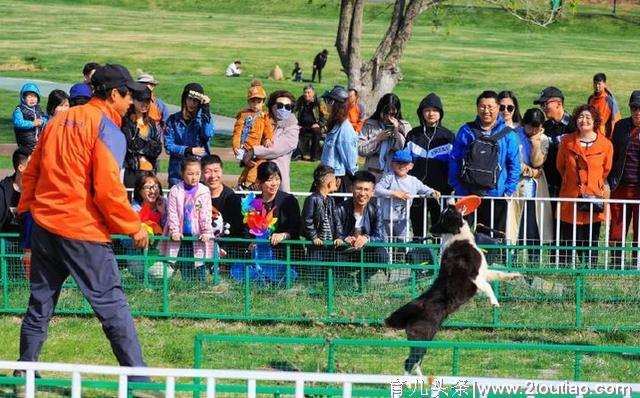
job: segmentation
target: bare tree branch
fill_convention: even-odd
[[[546,1],[542,7],[531,7],[528,1],[523,7],[519,7],[513,2],[506,2],[503,0],[483,0],[486,2],[496,6],[520,20],[527,23],[542,27],[546,27],[556,20],[562,8],[555,9],[551,8]]]

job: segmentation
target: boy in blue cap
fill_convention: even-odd
[[[405,241],[409,239],[408,216],[408,212],[413,200],[412,196],[421,195],[437,199],[440,197],[440,192],[426,185],[416,177],[408,174],[413,167],[413,160],[409,147],[402,150],[396,151],[393,155],[391,165],[392,173],[385,174],[376,185],[375,194],[380,198],[385,228],[386,238],[396,237],[401,241]]]

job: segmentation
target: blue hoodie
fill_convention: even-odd
[[[41,96],[39,88],[33,83],[27,83],[21,88],[20,95],[20,105],[17,106],[13,114],[14,129],[16,140],[18,147],[26,150],[32,152],[47,122],[47,116],[42,110],[39,105]],[[27,106],[24,97],[27,92],[32,92],[36,94],[39,103],[32,107]],[[34,126],[34,120],[42,118],[42,125],[38,127]]]
[[[500,197],[505,194],[512,195],[515,191],[520,178],[520,142],[517,133],[510,133],[498,140],[499,156],[499,164],[501,169],[495,189],[488,190],[485,196]],[[461,172],[462,162],[468,150],[470,143],[476,139],[476,135],[466,123],[459,130],[455,138],[450,156],[449,169],[449,183],[454,189],[456,195],[464,196],[469,194],[469,192],[459,179]],[[495,135],[501,131],[506,127],[502,115],[498,115],[497,123],[491,130],[491,135]],[[479,128],[480,124],[479,116],[475,118],[474,124]]]

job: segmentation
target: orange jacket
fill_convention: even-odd
[[[600,96],[591,95],[588,100],[588,103],[594,107],[600,116],[601,122],[598,133],[602,134],[611,139],[615,124],[622,118],[616,101],[613,95],[607,90],[606,90],[605,94]]]
[[[110,105],[103,100],[94,97],[87,104],[73,108],[51,120],[47,125],[33,153],[23,176],[23,189],[18,207],[18,213],[31,212],[36,223],[50,232],[71,239],[96,242],[110,242],[110,234],[133,235],[141,229],[141,222],[137,213],[132,209],[120,177],[120,172],[126,152],[126,141],[120,129],[121,117]]]
[[[362,129],[365,122],[364,106],[361,102],[357,102],[349,106],[348,115],[349,120],[353,127],[355,131],[359,133]]]
[[[556,166],[562,178],[562,183],[559,196],[563,198],[577,198],[580,194],[576,167],[578,163],[580,170],[580,179],[582,183],[582,194],[593,194],[603,197],[610,196],[605,186],[606,179],[612,167],[613,155],[613,146],[610,140],[598,134],[595,142],[588,148],[583,148],[580,143],[577,132],[565,135],[560,144],[558,152]],[[560,219],[565,222],[574,224],[574,202],[561,202]],[[575,224],[590,224],[590,212],[577,211]],[[607,211],[598,214],[594,212],[594,219],[605,220]]]
[[[263,139],[272,139],[273,135],[273,130],[268,113],[263,111],[258,115],[245,138],[244,143],[242,141],[245,123],[248,115],[252,120],[255,116],[255,112],[249,109],[244,109],[237,114],[234,127],[232,144],[234,148],[240,148],[241,146],[248,150],[256,146],[261,145]]]

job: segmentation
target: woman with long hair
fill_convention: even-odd
[[[157,173],[158,169],[158,158],[162,150],[161,134],[154,120],[149,117],[149,113],[151,98],[151,92],[147,87],[143,90],[133,92],[133,103],[126,115],[124,116],[121,129],[126,138],[127,148],[125,159],[124,185],[129,188],[133,188],[138,178],[145,172]]]
[[[345,193],[351,191],[351,178],[358,169],[358,157],[357,144],[358,138],[357,134],[348,118],[349,105],[348,100],[348,93],[346,89],[340,86],[336,86],[330,92],[327,99],[327,105],[330,111],[327,126],[328,131],[322,153],[321,160],[321,164],[332,167],[335,171],[336,178],[339,183],[338,191]]]
[[[516,129],[521,126],[522,118],[521,113],[519,107],[518,101],[515,95],[512,91],[501,91],[498,95],[499,110],[507,126]]]
[[[379,101],[377,105],[376,110],[366,121],[358,138],[358,153],[365,158],[365,169],[375,175],[377,182],[385,174],[391,172],[391,158],[394,152],[404,149],[407,133],[412,129],[407,121],[403,120],[401,109],[401,102],[397,95],[389,93],[383,96]]]

